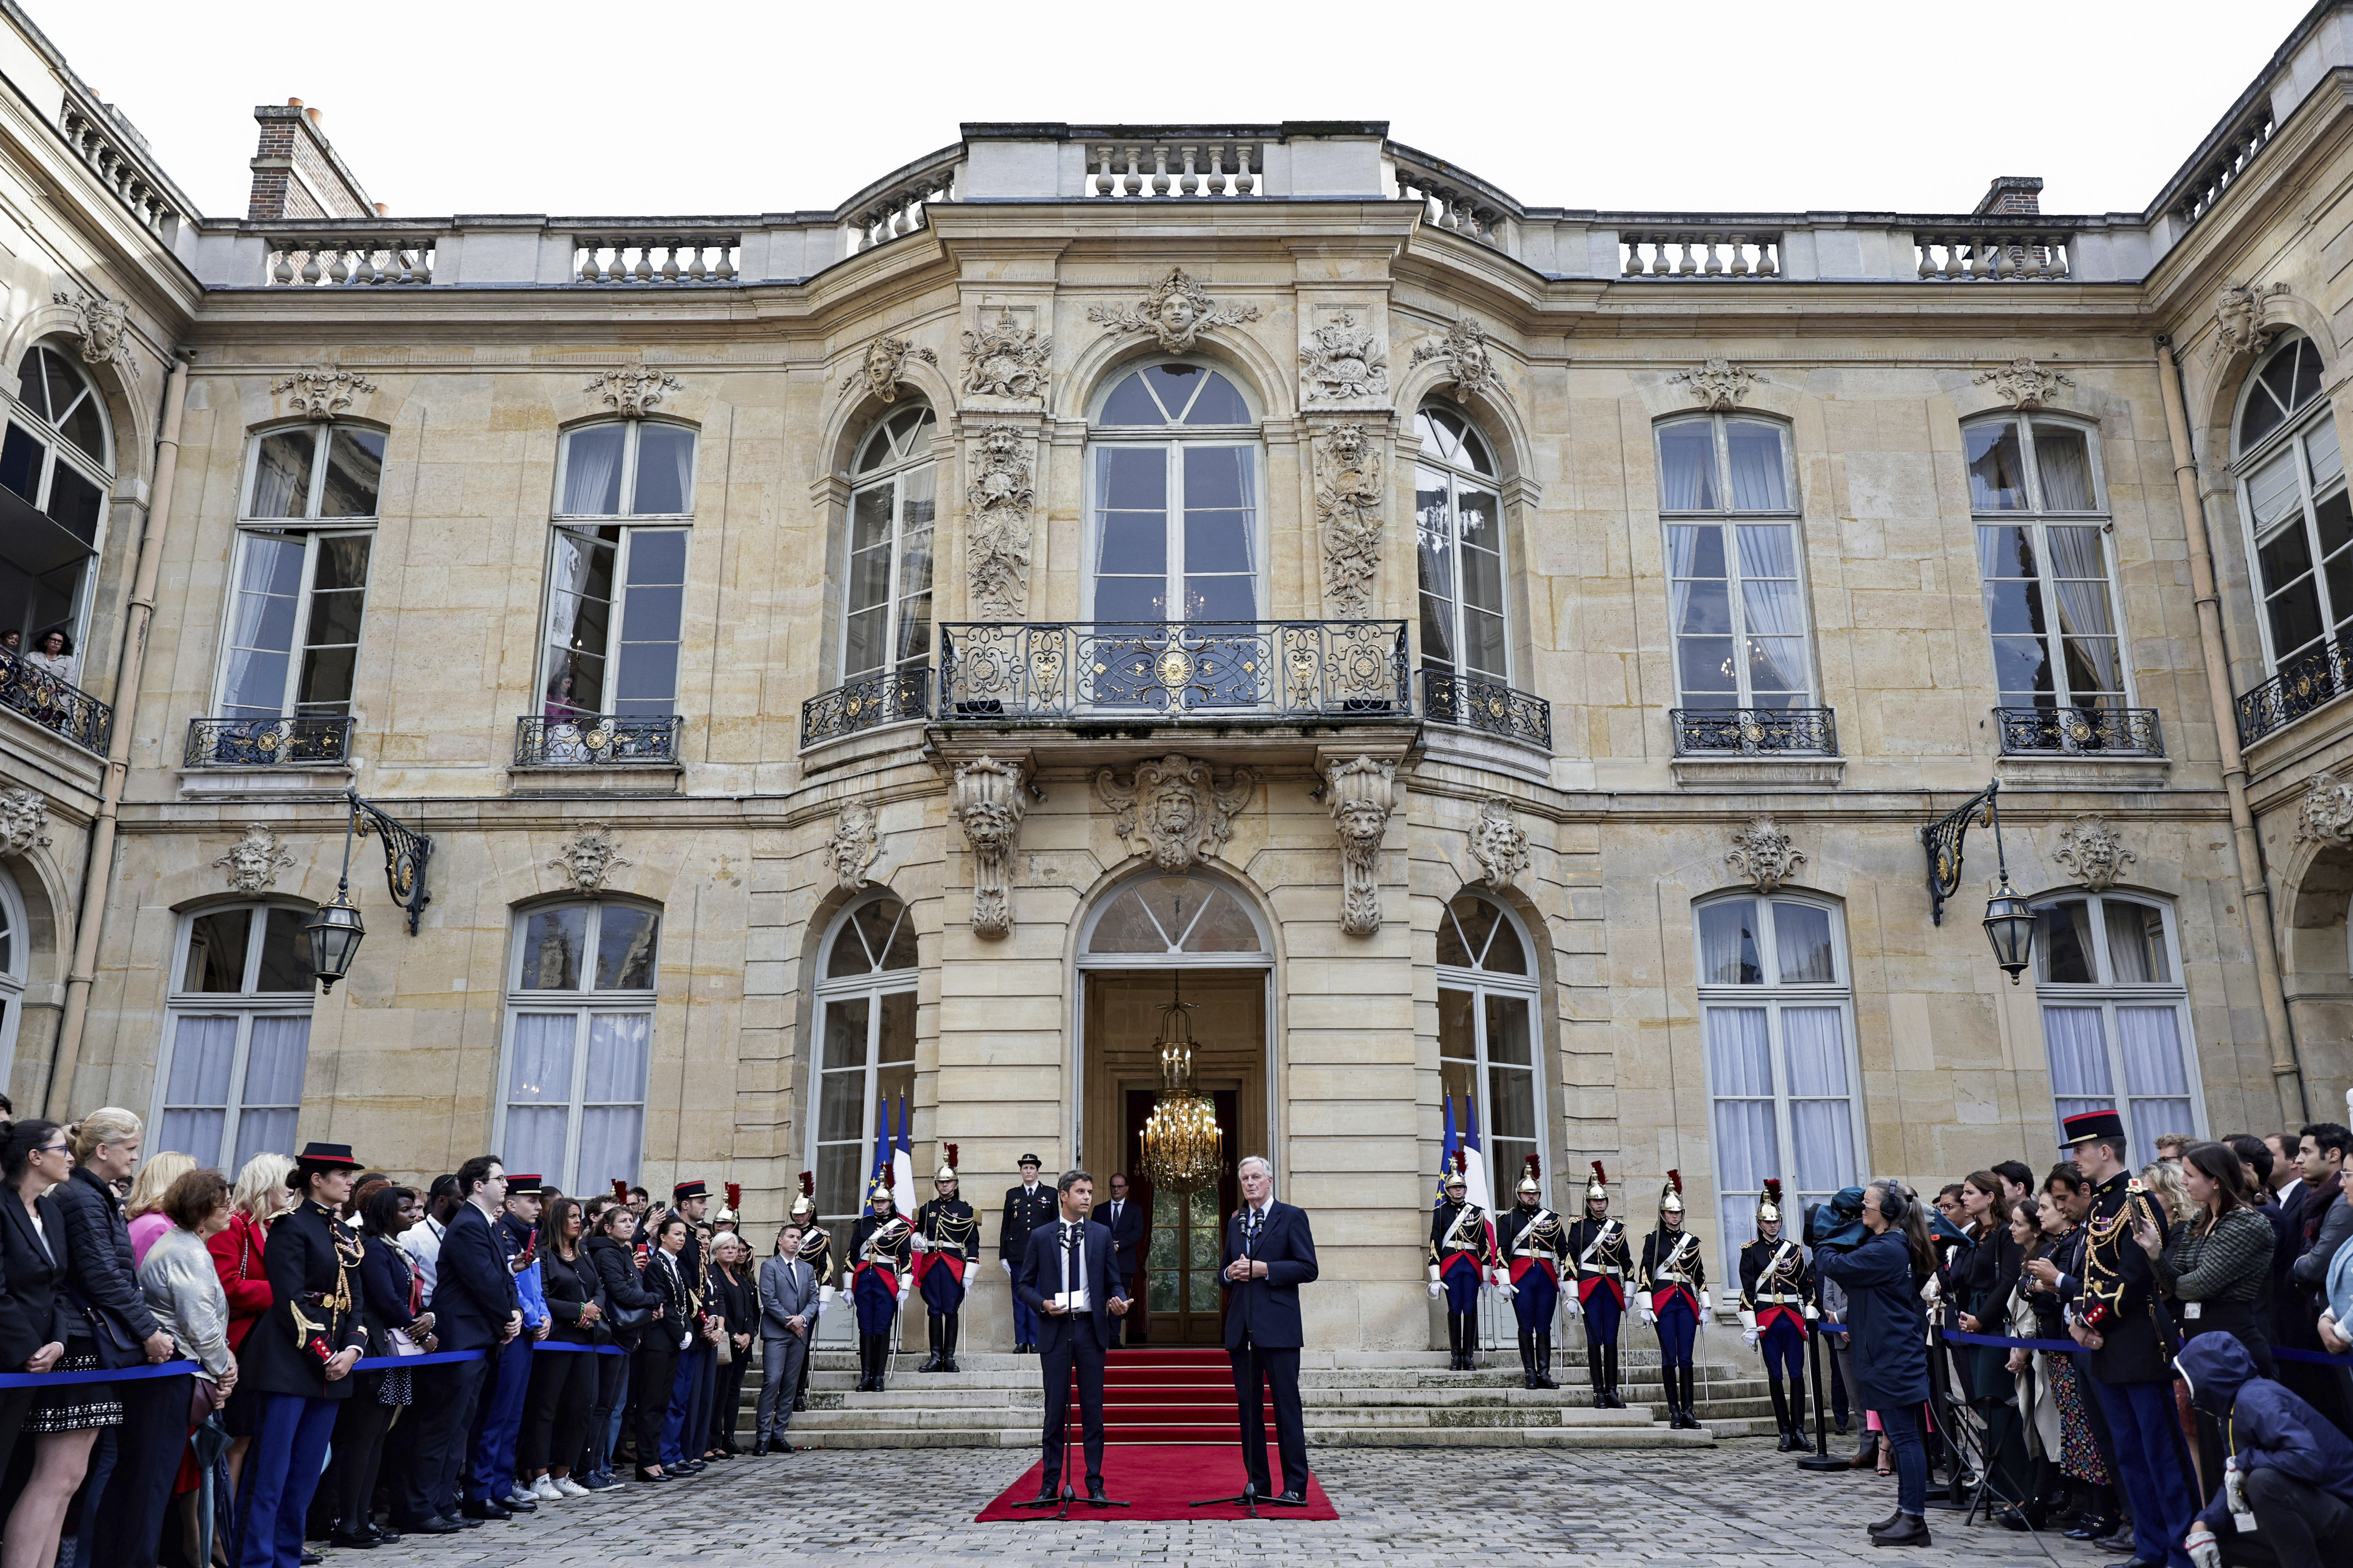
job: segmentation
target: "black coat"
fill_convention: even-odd
[[[1845,1319],[1852,1343],[1851,1363],[1865,1406],[1881,1412],[1902,1411],[1927,1400],[1929,1394],[1926,1322],[1910,1249],[1902,1233],[1893,1229],[1874,1235],[1850,1251],[1817,1250],[1814,1266],[1821,1277],[1837,1281],[1847,1297]]]
[[[310,1199],[274,1222],[264,1258],[274,1304],[254,1326],[240,1348],[239,1386],[259,1393],[340,1400],[350,1396],[354,1384],[350,1375],[329,1383],[322,1375],[322,1359],[307,1347],[295,1321],[295,1310],[320,1331],[330,1355],[349,1348],[365,1352],[365,1288],[362,1268],[345,1262],[357,1263],[358,1239],[333,1212]],[[332,1299],[348,1290],[351,1309],[339,1310]]]
[[[68,1179],[51,1190],[70,1249],[68,1291],[84,1321],[76,1325],[77,1336],[91,1340],[102,1366],[112,1369],[144,1363],[143,1342],[159,1331],[137,1280],[133,1251],[120,1203],[111,1189],[86,1167],[78,1165]]]
[[[604,1235],[588,1239],[585,1255],[596,1269],[604,1296],[607,1311],[607,1327],[612,1342],[633,1351],[642,1339],[643,1326],[627,1330],[612,1322],[611,1313],[619,1310],[651,1310],[658,1299],[644,1287],[634,1260],[632,1249]]]
[[[997,1242],[1000,1259],[1011,1265],[1018,1271],[1023,1262],[1029,1237],[1036,1229],[1057,1220],[1058,1200],[1056,1189],[1041,1181],[1033,1191],[1018,1184],[1007,1191]]]
[[[364,1254],[360,1271],[364,1289],[362,1318],[368,1333],[368,1355],[391,1354],[390,1331],[395,1328],[406,1329],[415,1319],[409,1309],[413,1276],[408,1259],[392,1237],[369,1235],[363,1237]]]
[[[71,1310],[66,1289],[70,1254],[67,1230],[53,1197],[46,1194],[36,1199],[47,1241],[46,1249],[22,1204],[13,1194],[0,1194],[0,1275],[5,1275],[5,1306],[0,1309],[0,1369],[17,1371],[47,1343],[67,1343],[77,1331],[87,1332],[79,1314]]]
[[[642,1287],[652,1298],[660,1316],[654,1319],[641,1338],[641,1343],[660,1346],[674,1353],[687,1347],[681,1341],[696,1331],[689,1289],[681,1269],[670,1267],[677,1262],[657,1248],[649,1252],[641,1277]]]
[[[760,1331],[760,1315],[754,1277],[744,1273],[731,1281],[723,1269],[714,1264],[710,1276],[710,1297],[707,1306],[709,1311],[723,1320],[726,1332],[731,1335],[758,1335]]]
[[[541,1253],[539,1262],[541,1285],[552,1321],[550,1338],[568,1342],[598,1344],[609,1342],[610,1336],[602,1321],[609,1307],[605,1298],[600,1275],[584,1250],[569,1264],[551,1248]],[[599,1309],[599,1321],[584,1329],[579,1321],[584,1307],[593,1301]]]
[[[445,1351],[485,1349],[497,1345],[512,1313],[520,1311],[520,1297],[501,1245],[480,1206],[470,1201],[461,1205],[447,1226],[437,1268],[432,1306],[437,1318],[437,1336]]]

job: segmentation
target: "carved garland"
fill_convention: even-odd
[[[1026,602],[1026,574],[1031,552],[1030,514],[1035,501],[1032,479],[1021,433],[1008,424],[995,423],[981,430],[973,460],[973,477],[967,488],[967,582],[974,612],[985,619],[1019,619]]]
[[[599,395],[608,407],[627,420],[643,420],[667,394],[683,390],[683,384],[667,372],[634,366],[603,372],[586,382],[584,391]]]
[[[1332,402],[1362,401],[1386,395],[1389,389],[1387,358],[1371,329],[1358,327],[1353,313],[1343,310],[1312,332],[1298,352],[1303,389],[1308,398]]]
[[[1375,594],[1382,552],[1383,486],[1380,445],[1362,426],[1352,424],[1331,428],[1316,446],[1314,463],[1316,485],[1314,498],[1324,544],[1325,594],[1333,607],[1345,616],[1366,616]]]
[[[1764,384],[1764,377],[1744,367],[1734,365],[1721,356],[1710,356],[1700,368],[1675,372],[1667,378],[1671,384],[1684,384],[1709,410],[1725,411],[1739,406],[1754,385]]]
[[[301,370],[274,381],[272,394],[285,395],[290,411],[315,421],[331,421],[344,412],[358,395],[375,393],[376,385],[364,377],[335,366]]]
[[[1991,385],[1997,397],[2021,410],[2040,409],[2056,398],[2061,388],[2073,387],[2073,380],[2063,373],[2040,367],[2031,358],[2021,357],[2007,364],[1979,374],[1972,378],[1973,384]]]
[[[1192,349],[1200,331],[1212,327],[1229,327],[1259,321],[1261,312],[1257,305],[1214,305],[1198,280],[1176,267],[1135,305],[1117,308],[1090,306],[1088,321],[1103,325],[1106,337],[1150,331],[1166,353],[1182,353]]]

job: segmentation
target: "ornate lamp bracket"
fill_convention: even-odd
[[[1992,829],[1996,841],[1998,860],[2003,883],[2007,883],[2006,858],[2001,845],[1997,800],[1999,779],[1957,808],[1919,830],[1928,860],[1928,889],[1932,906],[1932,923],[1940,925],[1945,904],[1959,889],[1966,834],[1971,825]]]
[[[422,910],[431,900],[425,876],[433,842],[430,837],[412,830],[359,795],[353,788],[347,791],[351,830],[363,839],[373,831],[383,839],[388,889],[394,900],[406,911],[408,933],[417,935]]]

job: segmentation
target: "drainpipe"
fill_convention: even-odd
[[[187,384],[188,361],[183,350],[174,355],[166,384],[147,523],[142,539],[123,634],[114,695],[111,737],[97,815],[92,826],[73,953],[68,975],[58,1038],[44,1094],[42,1114],[53,1120],[67,1120],[98,958],[114,857],[120,804],[127,781],[129,752],[165,536],[170,521]]]
[[[2274,937],[2274,918],[2260,845],[2248,796],[2248,773],[2235,726],[2235,710],[2220,616],[2220,604],[2179,370],[2168,337],[2158,336],[2156,352],[2180,504],[2184,517],[2201,655],[2232,821],[2232,859],[2239,883],[2242,915],[2253,955],[2282,1124],[2299,1126],[2306,1121],[2306,1089],[2285,1001]]]

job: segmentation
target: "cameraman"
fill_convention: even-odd
[[[1897,1511],[1869,1530],[1875,1545],[1926,1546],[1931,1542],[1924,1517],[1927,1463],[1915,1414],[1929,1397],[1926,1320],[1919,1294],[1921,1284],[1935,1271],[1936,1260],[1917,1199],[1899,1183],[1884,1179],[1865,1189],[1860,1218],[1868,1237],[1851,1251],[1822,1250],[1817,1257],[1817,1270],[1844,1289],[1858,1395],[1866,1407],[1878,1410],[1899,1478]]]

